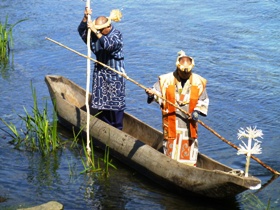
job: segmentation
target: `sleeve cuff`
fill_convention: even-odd
[[[105,38],[105,36],[103,34],[99,39],[101,45],[104,46]]]

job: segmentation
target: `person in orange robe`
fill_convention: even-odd
[[[159,103],[162,113],[163,134],[164,138],[163,143],[163,148],[164,154],[178,161],[192,166],[196,165],[198,150],[197,125],[198,115],[206,116],[208,111],[209,100],[206,88],[207,80],[197,74],[193,73],[194,61],[192,57],[186,55],[184,51],[178,51],[178,56],[176,62],[176,71],[159,76],[159,80],[154,84],[153,88],[147,88],[146,92],[148,95],[148,103],[155,101]],[[167,102],[168,101],[179,106],[182,110],[178,109],[173,105]],[[186,113],[182,112],[183,109]]]

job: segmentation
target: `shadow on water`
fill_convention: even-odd
[[[100,184],[96,192],[95,197],[91,196],[91,200],[87,200],[89,206],[96,207],[96,204],[101,209],[185,209],[210,210],[239,209],[238,204],[235,198],[220,200],[213,199],[202,197],[198,197],[190,195],[184,195],[169,191],[151,181],[142,175],[136,173],[132,170],[119,165],[120,168],[124,167],[126,171],[116,172],[118,174],[111,174],[111,181],[109,180]]]
[[[267,182],[262,185],[260,189],[255,192],[258,193],[265,189],[267,187],[271,184],[277,179],[279,178],[279,175],[275,175],[271,176],[271,177]]]
[[[113,157],[113,163],[119,169],[115,170],[110,170],[110,175],[108,179],[97,179],[95,175],[89,173],[86,177],[85,186],[83,186],[85,192],[84,194],[86,201],[88,207],[100,209],[133,209],[141,207],[141,209],[205,209],[209,210],[224,209],[238,209],[238,203],[235,198],[221,199],[222,200],[203,197],[197,197],[197,195],[187,194],[181,194],[167,189],[154,182],[118,160]],[[71,135],[68,129],[61,127],[60,131],[67,139]],[[104,152],[96,147],[95,152],[97,156],[102,156]],[[137,145],[141,147],[141,144]]]
[[[163,200],[161,203],[164,206],[168,209],[182,209],[183,207],[187,209],[204,209],[211,210],[226,209],[224,208],[229,209],[235,210],[233,209],[239,209],[238,206],[238,202],[237,204],[236,198],[232,197],[233,198],[218,199],[210,198],[189,193],[182,194],[177,192],[171,191],[165,188],[155,184],[155,183],[140,174],[136,174],[135,176],[141,183],[141,185],[146,187],[146,190],[156,195],[158,194],[162,196]]]

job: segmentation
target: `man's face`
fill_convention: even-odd
[[[178,73],[180,77],[180,78],[184,79],[188,79],[189,78],[191,74],[191,70],[189,71],[188,67],[191,66],[191,60],[189,58],[185,57],[181,58],[179,62],[180,64],[180,68],[177,68]]]
[[[107,35],[111,30],[111,25],[107,27],[99,30],[100,31],[102,35]]]
[[[192,71],[189,71],[186,69],[183,71],[177,68],[178,73],[180,78],[185,79],[189,79],[190,75],[191,77]]]

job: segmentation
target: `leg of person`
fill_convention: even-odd
[[[111,120],[110,110],[97,110],[99,111],[99,115],[98,113],[97,118],[98,118],[103,121],[111,125],[112,125]]]
[[[123,120],[124,110],[117,111],[107,110],[102,110],[102,112],[96,116],[98,117],[98,118],[107,123],[121,130],[122,130],[123,126]]]
[[[119,128],[117,129],[122,130],[123,128],[123,124],[124,110],[121,110],[117,111],[111,111],[114,112],[114,117],[115,115],[114,120],[114,127]]]

